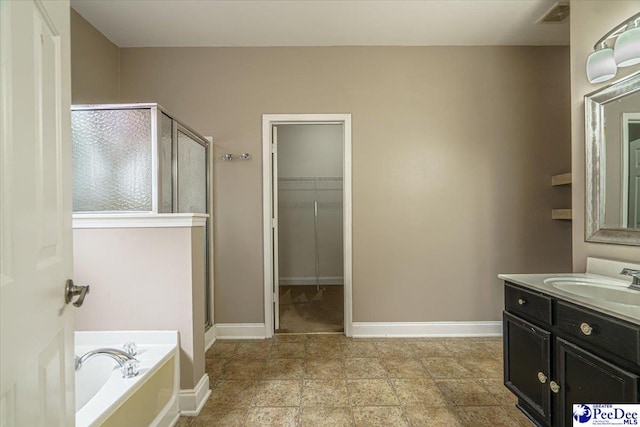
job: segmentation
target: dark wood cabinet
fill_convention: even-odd
[[[535,423],[542,426],[571,426],[573,403],[639,403],[640,369],[638,362],[640,335],[640,326],[576,305],[558,298],[533,291],[508,282],[505,285],[505,310],[503,315],[504,365],[504,383],[518,398],[518,407]]]
[[[558,391],[559,403],[558,408],[557,425],[563,425],[568,426],[572,425],[572,404],[577,403],[633,403],[638,402],[638,376],[618,367],[595,355],[559,337],[557,341],[558,365],[558,383],[561,387]]]
[[[505,312],[503,316],[504,358],[504,376],[505,386],[509,389],[534,412],[536,417],[548,423],[550,422],[550,412],[551,398],[547,384],[551,366],[550,351],[550,342],[551,336],[550,332],[541,329],[524,320]]]

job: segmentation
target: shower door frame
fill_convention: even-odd
[[[263,207],[264,295],[265,331],[266,338],[272,337],[275,331],[274,317],[276,308],[273,303],[278,300],[274,295],[277,288],[274,276],[274,263],[277,259],[277,247],[274,247],[274,227],[276,230],[277,213],[274,204],[274,164],[273,129],[274,125],[293,124],[343,124],[343,224],[344,314],[344,335],[352,337],[352,193],[351,114],[263,114],[262,118],[263,160]]]

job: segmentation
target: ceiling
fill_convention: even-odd
[[[120,47],[248,46],[408,46],[447,45],[569,45],[569,23],[536,25],[539,18],[555,4],[554,0],[330,0],[71,0],[72,7],[114,43]]]

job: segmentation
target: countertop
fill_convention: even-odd
[[[600,278],[609,281],[615,280],[619,282],[621,286],[628,286],[629,282],[591,273],[556,273],[554,274],[502,274],[498,275],[499,278],[522,286],[526,288],[568,301],[594,310],[635,324],[640,325],[640,306],[626,305],[614,303],[601,299],[593,299],[568,293],[558,289],[549,284],[545,283],[545,279],[563,277],[567,277],[577,279],[583,278],[596,279]]]

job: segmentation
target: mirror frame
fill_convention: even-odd
[[[604,169],[605,154],[604,149],[604,106],[608,103],[623,97],[640,91],[640,72],[637,72],[621,80],[584,96],[585,110],[585,197],[585,241],[590,242],[640,246],[640,229],[612,228],[602,228],[604,217],[605,199],[602,173]]]

